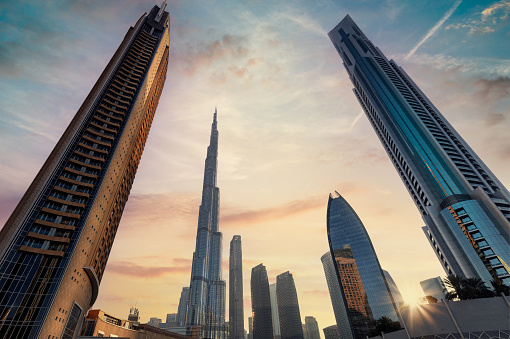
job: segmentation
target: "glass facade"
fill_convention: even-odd
[[[79,328],[85,312],[94,303],[126,202],[130,192],[166,77],[169,51],[169,16],[164,7],[153,6],[149,14],[145,14],[129,30],[112,58],[0,233],[0,338],[24,338],[73,337]]]
[[[186,324],[193,332],[198,326],[201,338],[225,338],[225,303],[226,283],[222,278],[221,269],[222,235],[218,228],[219,206],[219,190],[216,186],[218,147],[217,113],[215,109],[211,130],[210,143],[207,150],[207,156],[205,162],[205,166],[202,197],[202,203],[200,207],[195,251],[193,255],[190,288],[190,296]]]
[[[273,327],[273,335],[275,339],[279,339],[281,337],[280,328],[278,309],[277,297],[276,292],[276,283],[270,284],[270,290],[271,308]]]
[[[333,260],[337,270],[337,283],[341,289],[345,307],[348,311],[350,324],[345,322],[338,325],[340,333],[348,330],[343,328],[350,325],[353,337],[364,338],[368,333],[368,325],[372,319],[376,320],[384,316],[398,322],[397,311],[390,290],[367,232],[363,224],[353,209],[340,194],[336,193],[336,196],[330,195],[328,204],[327,225],[328,239]]]
[[[303,339],[304,337],[297,294],[294,281],[292,274],[287,271],[277,276],[276,289],[281,339]]]
[[[242,263],[242,247],[241,236],[237,235],[234,235],[230,243],[229,272],[229,335],[230,339],[244,339],[244,321],[243,298],[243,286]]]
[[[176,320],[178,324],[177,326],[182,327],[186,325],[186,320],[187,312],[189,301],[189,287],[183,287],[180,298],[178,308],[177,318]]]
[[[420,212],[426,225],[423,229],[447,273],[454,273],[466,277],[480,277],[487,285],[492,278],[497,282],[510,283],[510,275],[508,271],[510,239],[510,195],[508,191],[402,69],[392,60],[388,60],[361,31],[350,17],[346,16],[328,35],[341,57],[348,74],[354,86],[354,92],[363,109]],[[454,210],[463,208],[470,209],[469,224],[465,226]],[[486,232],[467,231],[466,227],[472,224]],[[493,267],[491,260],[496,256],[502,265]],[[495,253],[490,257],[485,257],[485,249]]]

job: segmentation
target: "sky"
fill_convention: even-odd
[[[265,264],[271,284],[279,273],[290,271],[294,276],[302,316],[315,316],[321,329],[335,323],[320,257],[327,251],[326,214],[329,193],[337,191],[352,205],[368,231],[382,267],[390,272],[408,304],[423,296],[419,281],[445,274],[421,229],[423,221],[353,94],[352,85],[327,34],[348,13],[371,41],[406,71],[507,188],[510,184],[510,58],[509,1],[432,0],[428,1],[327,1],[176,1],[167,3],[171,17],[170,58],[166,82],[138,171],[114,243],[94,307],[126,319],[131,305],[139,308],[142,322],[176,312],[181,289],[189,284],[206,153],[214,108],[218,107],[219,152],[218,185],[221,197],[220,229],[223,233],[223,277],[228,280],[228,250],[233,234],[242,236],[245,319],[251,315],[250,272],[255,265]],[[156,3],[152,1],[1,1],[0,13],[0,224],[4,224],[120,43],[129,27]]]

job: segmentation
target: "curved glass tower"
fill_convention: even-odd
[[[342,327],[350,325],[353,337],[358,338],[363,338],[367,336],[371,321],[386,316],[398,322],[397,311],[389,287],[366,229],[356,213],[343,197],[335,191],[337,196],[329,195],[327,218],[327,231],[331,254],[337,269],[337,279],[343,294],[344,306],[349,316],[349,324],[344,322],[338,326]],[[340,333],[344,332],[345,328],[339,328]]]
[[[193,254],[189,301],[187,319],[187,324],[191,332],[198,333],[201,338],[223,338],[225,334],[225,302],[226,284],[222,277],[221,270],[222,236],[218,226],[219,208],[219,189],[216,185],[218,148],[217,111],[215,110],[211,129],[210,144],[207,150],[207,156],[205,162],[205,166],[202,197],[202,202],[200,206],[196,242],[196,248]]]
[[[350,17],[346,16],[328,35],[341,57],[348,74],[354,86],[354,93],[416,205],[426,226],[423,229],[445,271],[465,277],[479,277],[490,287],[490,280],[510,285],[510,193],[475,153],[406,73],[392,60],[388,60],[381,51],[372,44]]]
[[[253,322],[252,320],[253,332],[253,339],[273,339],[273,330],[269,284],[266,268],[263,264],[260,264],[253,268],[252,267],[251,278],[251,290],[252,310]]]
[[[128,198],[166,78],[169,52],[169,31],[170,17],[164,6],[154,6],[148,15],[144,14],[128,31],[115,53],[0,233],[0,338],[73,338],[78,333],[87,310],[94,304],[126,202]]]
[[[276,290],[281,339],[303,339],[304,337],[297,294],[293,277],[291,273],[287,271],[277,276]]]

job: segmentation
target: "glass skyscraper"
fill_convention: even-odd
[[[280,339],[281,335],[280,330],[279,316],[278,311],[278,307],[276,291],[276,283],[274,283],[269,285],[270,290],[271,310],[272,317],[273,333],[274,339]]]
[[[190,334],[198,331],[200,338],[223,338],[225,334],[225,302],[226,284],[222,277],[221,270],[222,236],[218,226],[219,210],[219,190],[216,186],[218,147],[217,112],[215,109],[211,130],[210,143],[207,149],[203,184],[202,201],[199,211],[195,252],[193,254],[189,301],[187,319],[187,325],[190,330]]]
[[[342,59],[346,70],[354,86],[354,92],[358,100],[422,216],[425,226],[422,228],[447,274],[454,273],[464,277],[480,277],[488,286],[490,279],[510,285],[510,250],[510,195],[508,191],[411,79],[393,60],[388,60],[381,51],[372,44],[350,17],[346,16],[328,35]]]
[[[177,316],[177,321],[178,325],[176,326],[182,327],[186,325],[186,319],[189,301],[189,291],[190,291],[189,287],[183,287],[181,293],[180,299],[179,300]]]
[[[297,294],[293,277],[291,273],[287,271],[277,276],[276,289],[280,329],[280,334],[282,339],[303,339],[304,337]]]
[[[339,334],[349,331],[345,327],[350,326],[353,338],[365,338],[368,334],[371,322],[385,316],[398,322],[397,311],[389,287],[366,229],[356,213],[343,197],[335,191],[336,196],[330,195],[328,203],[327,218],[327,234],[332,258],[336,267],[338,283],[342,292],[344,307],[348,314],[349,322],[342,321],[338,328]]]
[[[269,285],[266,267],[262,264],[260,264],[253,268],[252,267],[251,278],[251,289],[252,311],[252,327],[253,331],[250,331],[253,339],[273,339],[273,331],[270,296]]]
[[[169,54],[169,14],[165,10],[166,4],[161,8],[155,5],[148,15],[144,14],[128,31],[115,53],[0,233],[0,338],[73,338],[78,334],[86,312],[94,304],[123,211],[129,195],[165,81]]]
[[[244,321],[243,298],[243,286],[242,263],[242,244],[240,235],[234,235],[230,243],[229,272],[229,331],[230,339],[244,339]]]

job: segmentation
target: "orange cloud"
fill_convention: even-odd
[[[320,290],[311,290],[307,291],[302,292],[305,294],[312,295],[316,295],[329,296],[329,292],[328,291]]]
[[[191,269],[191,265],[181,266],[154,267],[143,265],[143,266],[129,262],[121,261],[115,262],[108,263],[108,272],[113,273],[135,277],[156,278],[168,274],[190,274]]]

